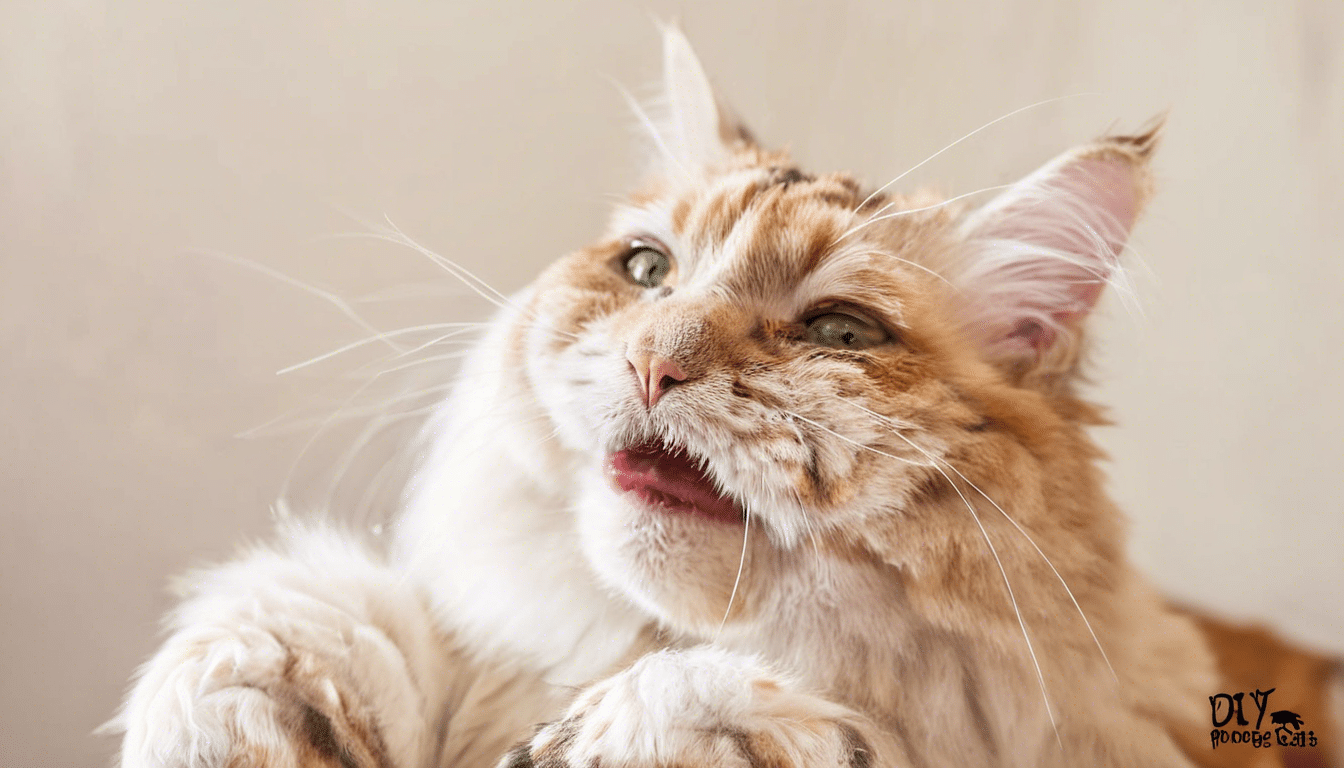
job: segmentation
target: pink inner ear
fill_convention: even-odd
[[[1095,157],[1070,158],[1042,169],[978,214],[981,218],[968,234],[980,249],[978,263],[968,270],[966,287],[973,298],[968,319],[992,349],[1014,355],[1040,353],[1055,343],[1061,329],[1073,328],[1095,306],[1107,281],[1113,276],[1138,210],[1135,169],[1128,159]]]
[[[1068,164],[1060,173],[1060,186],[1075,192],[1080,198],[1090,203],[1094,210],[1102,215],[1098,217],[1098,230],[1110,248],[1110,259],[1117,259],[1125,244],[1137,216],[1137,203],[1132,166],[1128,162],[1091,158]]]
[[[979,232],[980,237],[1020,241],[1098,261],[1098,267],[1111,265],[1123,248],[1136,218],[1137,204],[1131,167],[1125,162],[1092,158],[1071,161],[1045,179],[1022,200],[1011,203],[997,213],[996,221],[990,222]],[[1097,235],[1107,247],[1105,253],[1097,253]]]

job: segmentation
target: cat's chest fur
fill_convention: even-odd
[[[575,458],[551,443],[544,413],[518,389],[514,360],[507,353],[512,330],[507,310],[465,363],[457,387],[425,431],[426,453],[412,481],[405,508],[395,527],[393,557],[425,586],[427,597],[444,631],[475,653],[500,656],[536,669],[555,685],[581,685],[606,672],[630,653],[648,621],[602,589],[586,564],[573,531],[572,508]]]

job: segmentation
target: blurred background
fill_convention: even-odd
[[[1034,102],[1069,96],[1007,118],[944,153],[907,179],[952,195],[1013,180],[1069,146],[1170,110],[1169,130],[1156,162],[1160,191],[1135,240],[1140,307],[1106,303],[1096,326],[1095,398],[1110,405],[1118,426],[1097,431],[1112,456],[1112,489],[1132,517],[1133,557],[1169,595],[1238,618],[1265,621],[1303,642],[1344,654],[1344,515],[1340,505],[1344,312],[1344,3],[1321,2],[786,2],[760,7],[705,2],[435,3],[390,0],[336,3],[59,0],[0,4],[0,547],[0,767],[107,765],[116,740],[88,735],[113,713],[133,669],[156,647],[169,577],[267,535],[284,483],[301,505],[364,506],[359,522],[373,531],[388,510],[359,479],[329,484],[347,446],[366,437],[357,418],[310,438],[383,350],[363,348],[278,377],[277,371],[370,335],[351,315],[383,330],[481,318],[487,308],[412,249],[343,235],[387,222],[507,292],[598,232],[610,200],[636,177],[635,124],[608,76],[641,93],[659,74],[659,39],[650,17],[679,19],[724,97],[768,144],[788,145],[807,168],[853,170],[878,185],[983,124]],[[351,403],[392,407],[365,391]]]

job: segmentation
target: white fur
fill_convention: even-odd
[[[378,715],[388,747],[411,765],[424,764],[437,748],[432,739],[446,703],[449,684],[446,653],[438,641],[418,588],[401,574],[386,567],[344,535],[328,529],[295,529],[287,531],[284,551],[262,550],[222,567],[201,571],[183,581],[186,599],[167,622],[172,637],[143,668],[126,705],[112,725],[126,730],[122,751],[122,766],[221,765],[243,742],[269,752],[276,766],[297,765],[290,739],[277,725],[278,704],[266,691],[295,659],[320,658],[331,665],[322,684],[329,703],[339,696],[332,681],[339,678],[346,695],[353,693]]]
[[[850,757],[842,725],[871,733],[872,727],[851,710],[793,690],[792,683],[771,672],[755,659],[704,646],[685,651],[665,651],[646,656],[627,670],[592,687],[576,700],[565,719],[540,732],[531,743],[534,754],[550,749],[562,750],[570,765],[684,765],[749,766],[738,739],[758,739],[773,747],[788,766],[847,765]],[[888,746],[887,754],[870,756],[878,765],[893,757]],[[556,743],[568,735],[568,743]]]

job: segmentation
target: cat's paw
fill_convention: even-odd
[[[642,658],[629,669],[582,692],[562,720],[543,726],[533,739],[516,747],[503,758],[499,768],[590,768],[637,768],[672,765],[680,768],[777,766],[784,768],[885,765],[874,750],[871,727],[853,711],[810,694],[798,692],[750,659],[713,648],[702,647],[684,651],[662,651]]]
[[[445,679],[435,632],[417,594],[403,576],[381,565],[356,545],[333,531],[290,529],[288,553],[258,550],[247,558],[194,574],[184,585],[188,598],[170,615],[171,636],[141,670],[121,712],[105,731],[123,731],[121,768],[216,768],[423,765],[432,746],[431,713],[437,713]]]
[[[284,646],[268,633],[243,629],[231,635],[205,638],[187,634],[174,637],[148,665],[116,723],[125,730],[121,762],[122,768],[163,767],[266,766],[270,768],[302,768],[386,765],[379,733],[342,680],[325,669],[322,658]]]

